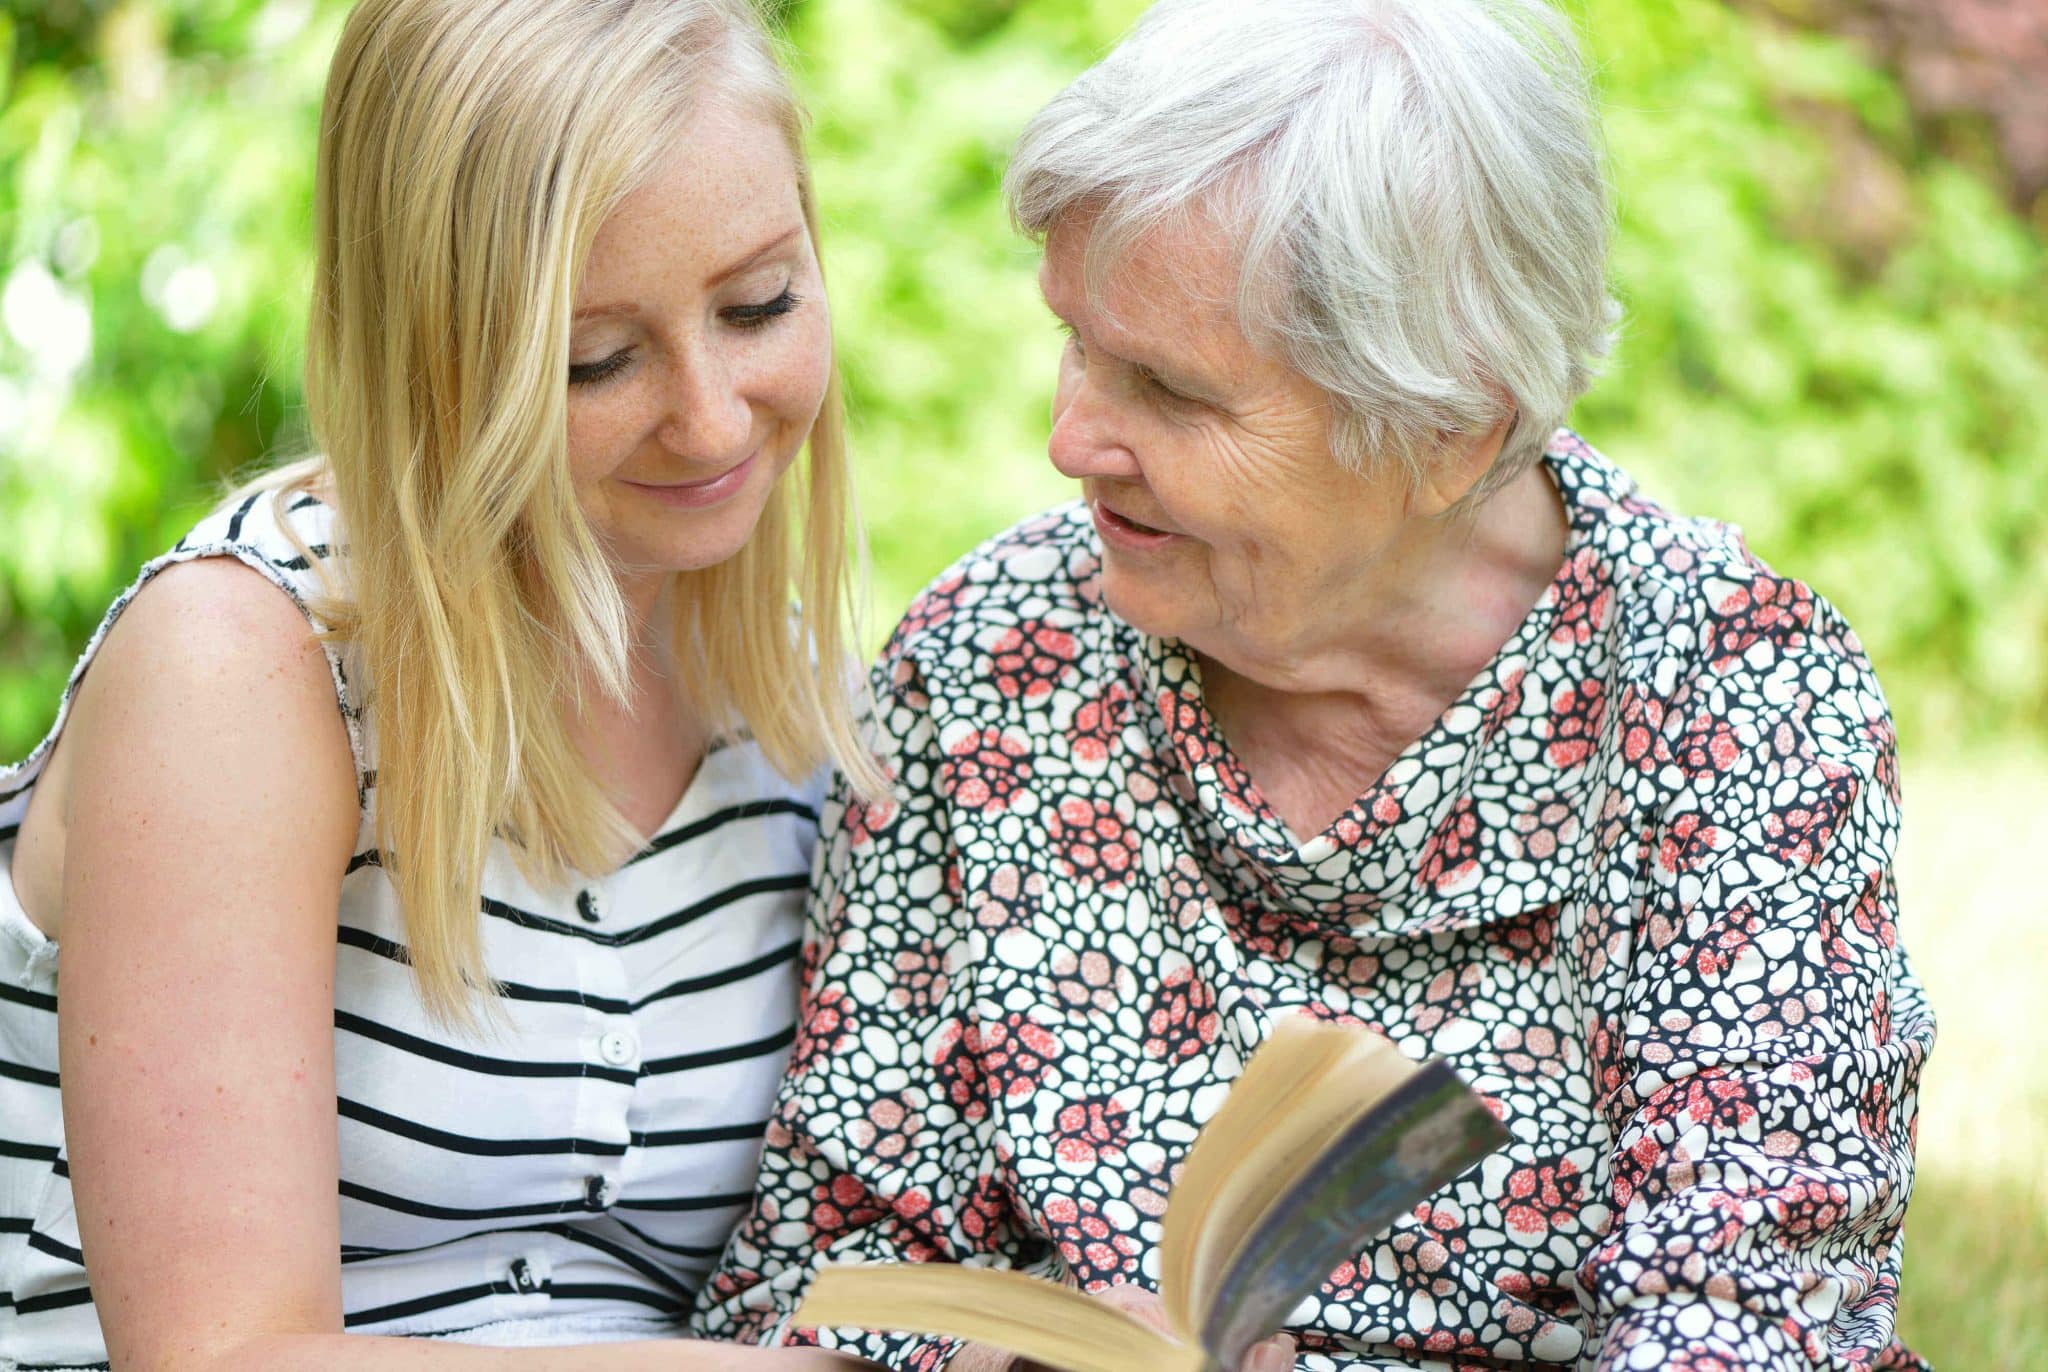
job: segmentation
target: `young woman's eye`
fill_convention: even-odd
[[[587,363],[572,363],[568,370],[569,383],[573,386],[589,386],[599,384],[614,377],[624,370],[631,358],[633,352],[632,348],[624,348],[600,360]]]
[[[723,316],[729,324],[744,329],[760,328],[775,319],[790,313],[803,302],[792,290],[785,288],[780,295],[769,301],[759,304],[734,306],[722,311]]]

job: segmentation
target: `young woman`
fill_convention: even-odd
[[[792,96],[747,0],[363,0],[341,37],[323,109],[308,402],[320,455],[239,494],[144,571],[85,653],[48,741],[0,778],[0,1256],[0,1364],[24,1368],[819,1368],[834,1355],[649,1339],[672,1332],[746,1202],[793,1025],[799,914],[828,758],[864,774],[841,697],[847,502],[828,317]]]

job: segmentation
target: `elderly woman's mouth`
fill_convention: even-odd
[[[1139,522],[1114,510],[1099,499],[1090,503],[1095,525],[1106,542],[1137,551],[1147,551],[1161,547],[1177,539],[1180,535]]]

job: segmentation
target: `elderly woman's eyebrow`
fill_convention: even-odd
[[[1078,327],[1047,302],[1063,334],[1081,343],[1092,353],[1119,364],[1189,398],[1211,402],[1220,398],[1217,388],[1173,366],[1150,359],[1135,357],[1105,345],[1099,339],[1092,344],[1083,338]]]

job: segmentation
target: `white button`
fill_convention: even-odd
[[[622,1030],[614,1030],[603,1035],[598,1044],[600,1056],[610,1065],[622,1067],[632,1063],[637,1055],[638,1048],[634,1035]]]

